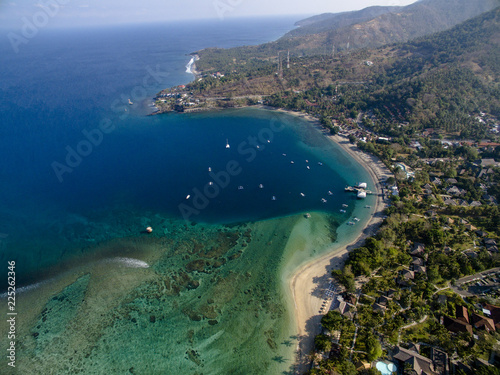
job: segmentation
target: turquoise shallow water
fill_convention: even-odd
[[[296,117],[253,108],[213,113],[146,117],[149,99],[133,97],[145,74],[160,65],[163,78],[147,89],[147,94],[190,79],[183,66],[189,59],[185,54],[212,43],[211,36],[232,34],[235,38],[247,38],[248,29],[232,24],[217,25],[204,34],[207,25],[180,25],[165,30],[183,32],[184,40],[165,32],[164,26],[65,33],[43,33],[16,56],[8,53],[8,46],[1,45],[7,79],[0,81],[1,148],[0,260],[16,260],[17,286],[37,286],[19,295],[18,304],[23,316],[18,325],[18,369],[21,373],[148,374],[275,374],[290,371],[295,342],[293,321],[282,288],[280,269],[292,256],[296,265],[320,253],[338,234],[338,225],[356,210],[354,198],[342,191],[345,184],[365,179],[366,173],[312,127]],[[297,254],[284,254],[291,230],[303,217],[303,212],[312,212],[310,235],[317,239],[317,246]],[[204,201],[196,195],[214,184],[219,189]],[[53,166],[56,162],[71,169],[58,176]],[[235,171],[225,183],[220,172],[228,171],[229,162]],[[5,325],[1,325],[0,344],[5,347]],[[341,203],[349,203],[348,214],[340,214]],[[161,48],[151,33],[163,34]],[[195,211],[188,217],[182,217],[186,205]],[[356,228],[344,228],[339,235],[355,232]],[[148,236],[143,230],[150,225],[154,232]],[[95,129],[108,130],[95,138]],[[126,104],[131,96],[135,105]]]
[[[305,219],[301,213],[247,223],[240,215],[224,224],[189,222],[173,217],[166,211],[117,204],[112,210],[92,209],[73,224],[63,227],[73,238],[94,239],[106,227],[105,237],[90,243],[78,257],[68,257],[61,267],[49,269],[44,277],[59,280],[21,295],[21,308],[26,318],[20,327],[22,348],[18,358],[21,369],[27,373],[34,371],[91,374],[115,373],[158,374],[170,373],[207,374],[276,374],[292,371],[293,351],[297,343],[294,323],[283,288],[281,271],[285,264],[290,268],[290,258],[296,265],[321,254],[338,235],[339,242],[355,234],[357,228],[344,225],[338,232],[338,225],[349,216],[338,213],[341,202],[348,203],[350,210],[364,221],[363,210],[350,195],[339,191],[329,197],[330,213],[320,204],[323,214],[314,209],[312,219]],[[307,123],[288,115],[279,114],[286,117],[287,125],[297,141],[297,154],[304,153],[310,160],[320,156],[324,166],[316,166],[320,171],[348,170],[357,172],[356,177],[363,178],[363,170]],[[308,220],[312,229],[304,235],[314,239],[315,246],[285,253],[291,231],[298,222]],[[226,114],[231,119],[241,116],[256,121],[276,114],[249,109]],[[308,178],[301,187],[309,196],[314,194],[316,181]],[[153,234],[139,233],[146,225],[154,228]]]
[[[343,217],[339,212],[342,203],[355,199],[342,191],[346,183],[354,183],[362,178],[363,169],[350,167],[350,162],[319,133],[304,126],[304,122],[289,115],[262,110],[248,109],[193,116],[173,115],[134,118],[116,128],[99,147],[60,182],[51,171],[41,183],[28,188],[33,190],[16,208],[8,207],[13,201],[6,202],[3,230],[10,235],[3,240],[5,246],[16,248],[15,258],[26,281],[34,282],[32,269],[40,271],[61,261],[87,254],[99,243],[115,238],[137,235],[147,226],[141,222],[123,222],[122,216],[128,211],[132,217],[145,211],[157,213],[165,217],[185,219],[190,222],[231,223],[259,220],[313,210],[333,213],[340,222]],[[264,134],[271,139],[251,145],[247,142]],[[229,149],[225,148],[226,138],[234,146]],[[228,165],[235,166],[234,173],[228,174]],[[280,130],[271,132],[272,127]]]

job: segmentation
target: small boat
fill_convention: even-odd
[[[324,203],[328,202],[327,201],[325,198],[321,198],[321,201]]]
[[[259,188],[263,189],[261,188],[263,188],[263,184],[259,184]]]
[[[212,171],[211,167],[208,167],[208,171],[211,172]]]
[[[365,191],[358,191],[357,196],[358,199],[362,199],[366,198],[367,194]]]
[[[347,209],[348,205],[346,204],[342,204],[342,207],[346,207]]]
[[[342,213],[346,213],[346,210],[340,209],[341,214]]]
[[[267,140],[267,143],[271,143],[271,141],[269,140]]]
[[[190,197],[189,193],[186,197],[186,200],[190,198]]]
[[[243,190],[244,188],[244,187],[240,185],[239,187],[238,185],[238,190]]]
[[[371,206],[369,205],[365,205],[365,208],[371,208]]]
[[[226,139],[226,146],[225,146],[227,150],[228,148],[229,150],[230,146],[228,142],[228,139]]]
[[[304,216],[307,218],[310,218],[312,216],[308,213],[307,212]]]
[[[133,105],[133,102],[129,99],[128,98],[128,103],[129,105]]]
[[[328,191],[328,195],[332,195],[334,194],[330,191]]]
[[[211,182],[210,180],[209,185],[212,186],[213,184],[212,180]]]
[[[308,163],[309,162],[306,158],[305,162]]]
[[[306,166],[308,167],[306,168],[310,170],[310,166]]]
[[[351,221],[350,222],[349,220],[348,225],[355,225],[355,223]]]
[[[324,164],[322,162],[318,162],[318,165],[322,166]]]
[[[272,200],[275,201],[276,199],[276,197],[274,196],[272,196]]]
[[[146,228],[146,232],[148,233],[152,233],[153,230],[152,227],[151,228],[150,226]]]
[[[286,153],[281,154],[284,156],[286,156]]]
[[[360,219],[356,217],[354,217],[353,220],[358,222],[359,220],[360,222]]]
[[[300,195],[303,197],[305,197],[305,194],[301,192]]]
[[[294,161],[290,161],[291,164],[294,164]]]
[[[255,147],[258,149],[261,147],[258,145]]]

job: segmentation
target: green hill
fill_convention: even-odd
[[[306,57],[291,57],[289,69],[283,59],[283,69],[278,76],[275,61],[258,58],[240,59],[223,78],[206,76],[185,88],[202,102],[207,98],[227,98],[222,102],[212,101],[212,105],[226,107],[255,103],[257,96],[266,96],[266,101],[269,105],[308,112],[320,118],[332,118],[342,122],[349,118],[355,118],[359,112],[374,114],[373,119],[366,124],[377,132],[392,136],[411,135],[425,128],[433,128],[445,133],[466,138],[479,139],[488,136],[487,128],[475,118],[481,112],[500,118],[500,7],[444,31],[411,41],[373,49],[364,49],[334,56],[317,55]]]
[[[448,29],[453,26],[494,8],[500,4],[499,0],[423,0],[404,7],[371,7],[360,11],[337,15],[311,23],[288,33],[281,39],[295,41],[296,49],[306,54],[331,53],[333,45],[337,51],[370,47],[376,47],[397,42],[402,42]]]
[[[300,27],[287,33],[285,37],[291,37],[309,35],[334,30],[354,24],[370,20],[387,13],[400,11],[403,7],[377,6],[373,6],[357,11],[337,13],[336,14],[328,13],[315,16],[296,22],[295,25]]]
[[[313,17],[299,22],[303,26],[288,33],[276,41],[256,46],[249,46],[226,49],[210,48],[196,52],[202,59],[196,64],[201,71],[228,71],[236,69],[239,71],[259,69],[271,61],[277,61],[278,51],[290,51],[291,56],[331,55],[332,52],[339,53],[365,48],[373,48],[389,44],[403,42],[444,30],[496,7],[500,5],[500,0],[423,0],[405,7],[370,7],[359,11]]]

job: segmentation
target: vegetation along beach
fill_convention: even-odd
[[[293,0],[286,6],[274,0],[249,2],[200,1],[195,8],[149,1],[139,5],[127,0],[119,7],[109,0],[79,6],[56,1],[41,5],[32,1],[0,4],[0,58],[5,73],[0,83],[0,196],[0,253],[5,275],[0,300],[6,318],[0,326],[0,347],[9,354],[0,363],[0,374],[206,374],[500,375],[500,210],[500,1],[492,0],[357,1],[347,5],[318,0],[309,4]]]

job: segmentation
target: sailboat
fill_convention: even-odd
[[[228,144],[228,139],[226,139],[226,149],[229,149],[230,147],[229,142]]]

